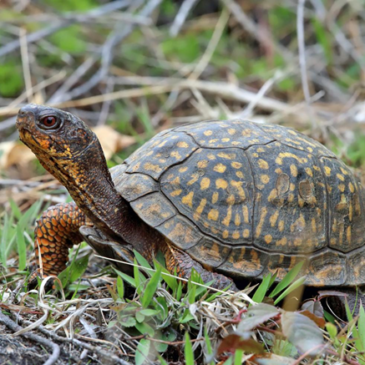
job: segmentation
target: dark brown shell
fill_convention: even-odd
[[[299,261],[306,260],[307,283],[312,285],[351,286],[363,283],[361,279],[365,273],[365,256],[364,252],[365,232],[364,191],[352,173],[334,154],[319,143],[294,130],[278,126],[260,125],[242,120],[205,122],[178,128],[160,133],[139,149],[122,164],[111,170],[113,179],[119,192],[131,205],[140,218],[170,239],[175,245],[188,253],[197,261],[228,275],[259,278],[278,269],[280,278]]]

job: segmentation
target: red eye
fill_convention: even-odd
[[[56,117],[52,116],[47,116],[45,117],[44,117],[40,120],[41,124],[41,126],[47,129],[49,128],[53,128],[57,126],[58,124],[58,119]]]

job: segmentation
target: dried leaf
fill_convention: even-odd
[[[247,353],[256,354],[260,354],[264,353],[264,349],[262,345],[256,341],[250,338],[244,339],[240,336],[236,334],[230,334],[223,339],[218,348],[217,353],[218,356],[225,352],[234,353],[238,349],[244,350]]]
[[[250,307],[246,313],[246,317],[242,320],[238,326],[238,332],[244,332],[249,331],[257,326],[262,323],[276,316],[280,313],[278,309],[270,304],[261,303],[260,304]]]
[[[136,142],[134,137],[129,136],[121,134],[109,126],[105,125],[102,126],[98,126],[92,129],[97,136],[103,149],[106,159],[110,159],[113,154],[132,145]]]
[[[323,317],[319,317],[307,310],[306,310],[298,312],[307,317],[316,323],[320,328],[324,328],[324,327],[326,323]]]
[[[309,352],[310,355],[316,355],[321,350],[320,345],[323,345],[323,338],[322,333],[318,326],[312,320],[305,316],[301,314],[296,312],[292,312],[282,311],[281,320],[283,333],[288,339],[299,351],[303,352]]]
[[[318,300],[321,300],[327,297],[333,297],[331,296],[340,297],[348,297],[348,293],[340,292],[341,291],[330,290],[327,290],[323,291],[319,291],[318,294]]]

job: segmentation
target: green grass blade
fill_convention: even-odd
[[[157,270],[152,276],[149,281],[143,294],[141,298],[141,303],[143,308],[147,308],[151,302],[154,295],[160,283],[161,277],[161,267],[157,269]]]
[[[120,277],[127,282],[133,287],[136,288],[136,283],[135,279],[128,275],[114,268],[114,270],[118,275]]]
[[[287,288],[274,302],[274,306],[275,305],[281,301],[286,296],[294,290],[304,284],[306,277],[304,276],[298,279]]]
[[[117,290],[117,291],[119,298],[122,299],[124,298],[124,285],[123,281],[119,275],[117,278],[116,284]]]
[[[19,264],[18,266],[20,271],[23,271],[26,267],[26,246],[23,229],[20,225],[17,225],[16,230],[17,248],[18,250]]]
[[[185,332],[185,348],[184,346],[185,364],[187,365],[194,365],[194,356],[192,346],[188,332]]]
[[[146,361],[148,358],[150,347],[150,340],[145,339],[141,339],[138,344],[135,355],[135,364],[137,365],[141,365],[147,363],[147,361]]]
[[[281,292],[291,284],[299,273],[305,261],[301,261],[290,270],[285,276],[282,280],[275,288],[270,294],[269,297],[272,298]]]
[[[252,300],[256,302],[257,303],[261,303],[267,294],[270,284],[272,277],[272,275],[271,274],[267,274],[267,275],[263,277],[263,279],[261,283],[256,290],[254,296],[253,294]]]

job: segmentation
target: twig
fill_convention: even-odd
[[[190,11],[197,1],[198,0],[185,0],[182,4],[178,12],[170,29],[170,35],[173,37],[177,36],[182,26]]]
[[[273,41],[271,36],[266,30],[258,26],[246,15],[241,6],[240,6],[233,0],[222,0],[223,3],[229,10],[236,19],[249,34],[262,44],[267,44],[269,39],[271,41],[274,48],[276,52],[282,55],[289,60],[294,58],[291,53],[288,49]]]
[[[56,341],[69,343],[86,349],[93,352],[98,354],[103,357],[113,360],[116,364],[125,365],[132,365],[132,364],[126,361],[121,359],[117,356],[110,353],[110,351],[106,351],[102,349],[98,346],[99,347],[95,347],[87,343],[81,341],[74,338],[68,338],[60,336],[53,332],[46,329],[42,326],[40,326],[37,330]],[[29,321],[25,321],[23,322],[27,322]],[[30,323],[25,323],[28,324]]]
[[[306,102],[309,115],[311,115],[312,128],[314,129],[315,125],[315,119],[311,108],[310,95],[306,67],[305,43],[304,32],[304,10],[305,0],[299,0],[297,8],[297,34],[298,40],[299,60],[301,75],[302,85],[304,96]]]
[[[21,28],[19,30],[20,47],[22,64],[23,69],[23,73],[25,85],[28,102],[32,102],[32,83],[30,69],[30,64],[29,59],[28,48],[26,38],[26,33],[25,29]]]
[[[32,333],[23,333],[22,336],[40,344],[49,348],[52,349],[52,354],[44,364],[45,365],[51,365],[55,363],[58,359],[60,354],[60,347],[56,344],[48,339],[44,338]],[[22,330],[22,327],[18,325],[7,316],[5,315],[0,311],[0,322],[2,323],[13,331],[18,332]]]
[[[29,34],[27,35],[25,40],[28,44],[31,43],[35,42],[52,34],[59,30],[72,24],[75,21],[70,21],[66,20],[68,21],[60,22],[51,26],[37,31]],[[20,39],[18,39],[8,43],[1,48],[0,49],[0,57],[4,56],[9,53],[19,48],[20,46]]]
[[[199,62],[188,78],[191,80],[197,80],[201,74],[207,66],[213,55],[220,40],[225,27],[229,18],[229,12],[225,9],[223,9],[220,18],[219,18],[213,34],[205,51]]]
[[[102,49],[102,59],[101,66],[97,73],[93,76],[86,82],[80,86],[73,90],[68,94],[68,100],[72,99],[81,95],[85,93],[100,82],[107,75],[112,59],[113,52],[115,47],[119,43],[125,38],[134,30],[135,24],[130,24],[127,26],[125,26],[121,29],[118,27],[107,40]],[[140,15],[147,17],[155,10],[162,0],[152,0],[147,3],[147,5],[141,10]]]

